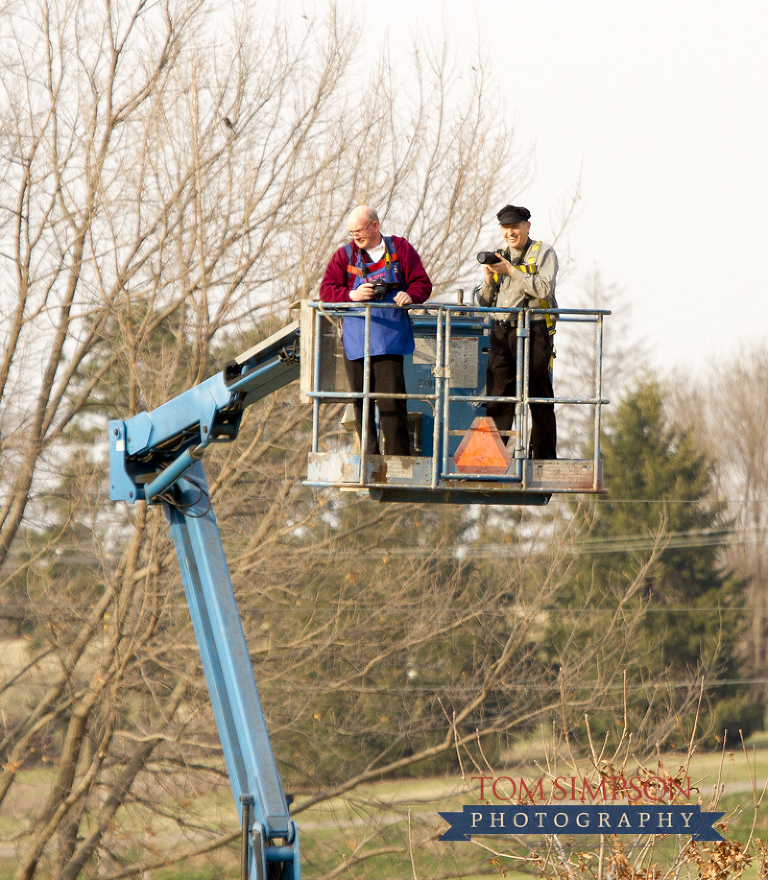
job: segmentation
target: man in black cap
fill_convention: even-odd
[[[486,307],[556,309],[555,287],[558,264],[556,254],[550,245],[529,238],[531,212],[525,207],[506,205],[496,214],[507,248],[496,252],[500,262],[484,266],[485,278],[477,289],[478,304]],[[513,397],[516,393],[517,313],[498,315],[498,320],[494,320],[491,332],[486,394],[495,397]],[[551,364],[553,356],[554,315],[533,314],[531,318],[530,328],[528,393],[530,397],[554,398],[551,374]],[[531,404],[531,454],[534,459],[556,459],[556,424],[553,404]],[[508,433],[513,423],[515,403],[489,403],[485,409],[501,433]]]

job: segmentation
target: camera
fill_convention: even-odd
[[[391,292],[397,291],[401,289],[401,285],[397,283],[393,283],[380,280],[372,282],[374,300],[382,300]]]
[[[500,258],[496,254],[496,252],[490,252],[484,251],[477,254],[477,261],[481,264],[487,264],[485,265],[494,264],[500,262]]]

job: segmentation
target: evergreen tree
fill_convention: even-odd
[[[711,499],[711,461],[706,448],[690,426],[680,424],[666,412],[664,390],[653,377],[638,382],[605,425],[603,451],[607,497],[591,498],[576,510],[575,521],[580,542],[578,558],[563,582],[562,607],[550,626],[550,647],[562,665],[567,666],[565,652],[606,636],[607,621],[616,621],[616,609],[621,607],[627,625],[609,637],[624,639],[621,652],[629,684],[625,700],[637,732],[654,729],[654,736],[689,736],[697,723],[694,707],[703,694],[696,733],[749,731],[762,715],[762,707],[752,705],[737,683],[740,663],[738,648],[742,626],[745,585],[721,565],[719,544],[728,531],[723,505]],[[603,731],[619,721],[615,712],[609,716],[597,707],[591,723]]]

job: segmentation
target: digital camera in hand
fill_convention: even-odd
[[[477,261],[481,264],[487,264],[485,265],[494,264],[500,262],[500,258],[497,256],[496,252],[488,252],[484,251],[477,254]]]
[[[398,291],[401,289],[401,285],[397,283],[393,283],[380,280],[372,282],[373,292],[373,297],[377,300],[382,300],[386,297],[388,293]]]

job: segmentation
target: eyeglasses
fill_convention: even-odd
[[[352,237],[358,237],[364,235],[365,233],[376,220],[371,220],[365,227],[361,229],[350,229],[349,232]]]

